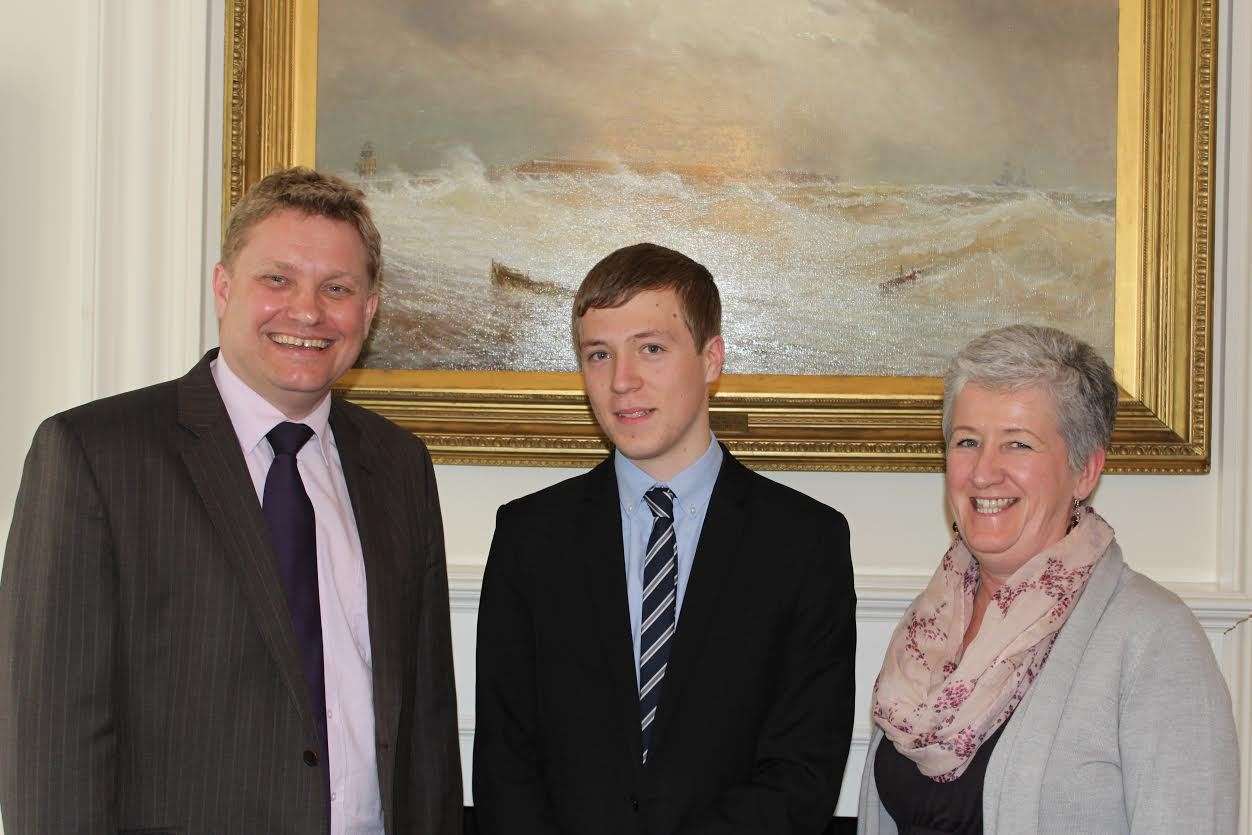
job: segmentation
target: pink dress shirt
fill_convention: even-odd
[[[329,394],[301,422],[316,433],[297,455],[298,470],[315,512],[318,574],[324,656],[331,799],[331,835],[383,835],[383,821],[375,752],[375,723],[372,696],[372,667],[368,620],[366,578],[359,536],[336,443],[328,423],[331,403]],[[212,374],[238,438],[259,502],[274,454],[265,436],[275,425],[289,419],[241,380],[220,355],[211,364]]]

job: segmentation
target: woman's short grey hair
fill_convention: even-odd
[[[1057,328],[1019,324],[988,332],[972,340],[953,359],[945,376],[943,415],[944,443],[950,442],[952,429],[952,410],[956,398],[968,382],[995,391],[1014,391],[1037,386],[1050,393],[1055,404],[1059,430],[1066,445],[1070,466],[1076,471],[1082,468],[1095,451],[1107,448],[1111,438],[1118,400],[1118,390],[1110,365],[1089,345]]]

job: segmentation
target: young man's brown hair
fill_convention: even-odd
[[[618,249],[593,266],[581,284],[575,296],[572,313],[571,330],[575,352],[579,351],[579,320],[590,309],[614,308],[625,304],[642,291],[672,289],[678,297],[686,325],[693,338],[697,352],[702,350],[710,339],[721,334],[721,309],[720,294],[709,270],[701,264],[675,250],[650,243],[641,243]]]
[[[380,288],[382,269],[381,238],[361,190],[338,177],[303,167],[294,167],[269,174],[252,186],[231,212],[227,220],[221,251],[221,263],[229,267],[246,242],[247,233],[253,226],[278,211],[292,209],[308,214],[351,223],[356,228],[366,251],[370,292],[377,292]]]

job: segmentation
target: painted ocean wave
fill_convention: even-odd
[[[592,170],[570,166],[492,170],[464,147],[450,150],[441,168],[417,173],[393,171],[364,184],[385,244],[386,294],[364,363],[367,367],[538,370],[573,370],[576,363],[569,346],[569,307],[575,288],[595,261],[619,246],[646,240],[674,247],[709,266],[722,291],[728,371],[739,373],[852,374],[937,374],[949,356],[976,332],[1017,321],[1045,322],[1072,331],[1112,358],[1114,203],[1112,195],[996,186],[866,185],[783,172],[721,176],[600,164]],[[544,289],[492,284],[492,261],[526,274]]]

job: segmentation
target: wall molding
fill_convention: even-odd
[[[857,623],[897,623],[908,606],[929,580],[929,576],[913,575],[856,574],[855,582],[858,600]],[[1241,592],[1223,591],[1207,584],[1162,584],[1180,597],[1193,612],[1211,640],[1219,639],[1252,613],[1252,596]],[[480,564],[454,561],[448,564],[450,605],[453,612],[477,612],[483,569]]]
[[[1214,389],[1221,399],[1214,402],[1218,494],[1216,540],[1217,578],[1227,590],[1252,596],[1252,561],[1247,552],[1252,539],[1252,506],[1249,483],[1252,451],[1252,409],[1248,403],[1252,386],[1252,344],[1246,324],[1252,319],[1252,296],[1247,278],[1252,270],[1252,105],[1245,80],[1252,74],[1252,11],[1247,3],[1223,2],[1219,6],[1216,155],[1215,165],[1222,175],[1214,179],[1214,303],[1222,315],[1214,318],[1213,345],[1221,348],[1213,370]],[[1241,795],[1240,832],[1252,831],[1252,623],[1244,621],[1223,636],[1223,670],[1229,683],[1240,745]]]

